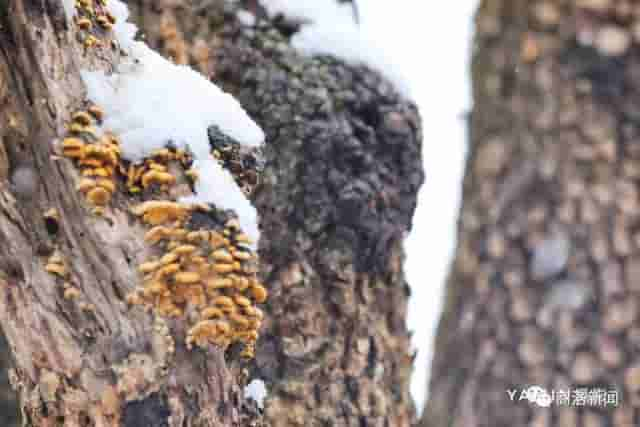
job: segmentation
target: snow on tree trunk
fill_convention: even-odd
[[[639,369],[635,355],[640,331],[637,323],[640,250],[637,234],[639,205],[638,196],[638,93],[640,89],[637,37],[640,10],[633,2],[595,1],[568,1],[484,0],[477,15],[472,67],[474,106],[470,121],[470,151],[465,178],[457,251],[447,286],[446,304],[436,339],[429,396],[421,425],[431,427],[458,426],[629,426],[638,424]],[[526,401],[512,402],[506,390],[523,390],[533,384],[558,393],[573,392],[569,401],[561,400],[546,408]],[[580,389],[605,391],[611,400],[587,403],[575,399]]]

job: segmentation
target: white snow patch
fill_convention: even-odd
[[[264,142],[264,132],[248,115],[235,98],[189,67],[172,63],[151,49],[144,43],[134,39],[138,27],[125,21],[129,15],[128,7],[119,0],[108,0],[107,7],[117,20],[113,30],[121,49],[128,54],[114,73],[108,75],[102,71],[80,71],[87,90],[87,97],[104,109],[105,119],[102,128],[118,135],[121,141],[123,157],[132,161],[141,160],[153,151],[164,147],[170,142],[177,147],[190,150],[194,157],[194,168],[200,173],[195,195],[184,199],[196,203],[213,203],[220,208],[235,209],[244,230],[256,243],[258,239],[257,214],[229,173],[222,168],[211,156],[207,129],[214,124],[224,133],[245,146],[258,147]]]
[[[137,28],[135,24],[127,22],[130,14],[127,5],[118,0],[108,0],[107,7],[114,17],[116,22],[112,29],[113,32],[121,48],[126,51],[130,52],[133,47],[138,43],[146,47],[144,43],[135,41],[134,38],[137,32]],[[140,49],[144,49],[141,45]]]
[[[251,120],[235,98],[220,89],[190,67],[171,63],[139,41],[136,58],[140,62],[136,65],[127,64],[116,73],[108,75],[101,71],[82,71],[82,77],[87,87],[89,98],[100,105],[105,111],[105,127],[122,136],[124,156],[136,161],[153,150],[164,147],[170,139],[179,148],[190,148],[196,157],[207,157],[210,152],[207,128],[212,125],[217,125],[221,131],[244,145],[258,147],[264,139],[263,131]],[[141,45],[147,49],[138,49]]]
[[[250,398],[256,401],[258,405],[261,410],[264,406],[264,400],[267,395],[267,389],[265,384],[263,380],[257,379],[253,379],[244,389],[244,395],[246,399]]]
[[[68,22],[71,23],[76,13],[75,6],[75,0],[62,0],[62,2],[66,17]]]
[[[335,27],[328,25],[314,25],[304,26],[291,40],[293,46],[303,52],[311,56],[320,55],[331,55],[343,59],[349,63],[364,64],[379,72],[388,79],[403,96],[410,98],[411,91],[407,80],[396,66],[377,48],[371,44],[371,40],[367,37],[355,26]]]
[[[204,159],[195,160],[193,167],[200,171],[200,175],[195,188],[197,195],[181,198],[180,201],[186,203],[195,203],[203,201],[234,210],[238,214],[238,218],[243,232],[247,234],[255,244],[259,237],[259,231],[257,225],[257,213],[247,198],[228,171],[219,166],[219,164],[210,156]]]
[[[261,0],[261,3],[271,18],[282,15],[290,19],[311,24],[316,23],[332,21],[342,26],[347,25],[354,26],[355,22],[354,10],[351,4],[345,3],[341,4],[334,0],[299,1],[295,0]]]
[[[281,15],[303,24],[298,32],[292,36],[291,42],[293,46],[309,56],[330,55],[352,64],[364,64],[380,73],[388,79],[403,96],[411,99],[411,90],[408,80],[395,63],[388,58],[386,53],[357,25],[354,13],[354,6],[348,3],[339,3],[335,0],[320,0],[309,2],[297,0],[260,0],[268,15],[272,17]]]
[[[422,188],[414,218],[414,226],[405,246],[407,254],[406,274],[413,293],[409,301],[408,328],[413,331],[412,343],[419,350],[414,363],[411,390],[419,414],[428,396],[428,388],[436,331],[441,313],[446,281],[456,247],[457,223],[467,147],[467,123],[465,117],[471,105],[469,62],[472,46],[473,14],[478,6],[479,0],[460,0],[438,3],[438,14],[433,13],[434,2],[420,0],[408,0],[392,4],[382,1],[359,1],[360,26],[376,40],[376,44],[390,52],[408,76],[428,132],[430,140],[437,139],[448,141],[438,147],[437,156],[433,155],[434,146],[426,138],[423,147],[423,159],[427,178]]]
[[[254,26],[256,22],[256,18],[255,15],[250,12],[246,10],[238,10],[237,14],[237,18],[242,25],[246,26],[250,26],[248,27]]]

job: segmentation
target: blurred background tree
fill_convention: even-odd
[[[640,31],[640,4],[623,0],[483,0],[476,17],[472,72],[474,105],[470,120],[470,142],[458,231],[458,247],[447,285],[445,305],[437,336],[431,373],[430,396],[422,418],[422,426],[603,426],[626,427],[637,424],[640,386],[640,365],[636,356],[640,343],[639,306],[640,252],[638,181],[640,177]],[[507,389],[525,389],[531,384],[558,391],[584,389],[618,392],[619,402],[600,404],[574,402],[545,408],[526,402],[510,402]]]

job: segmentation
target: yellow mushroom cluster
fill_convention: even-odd
[[[102,119],[102,112],[98,107],[92,106],[86,111],[79,111],[73,114],[68,136],[62,140],[62,152],[64,156],[74,160],[80,169],[81,178],[76,187],[78,191],[82,192],[94,207],[94,212],[98,214],[103,213],[104,206],[108,204],[116,189],[115,174],[120,162],[121,150],[117,138],[109,133],[99,137],[93,125],[94,121]]]
[[[185,174],[193,183],[198,178],[195,170],[189,168],[193,161],[191,155],[184,150],[172,148],[165,148],[155,151],[141,162],[137,163],[131,163],[126,170],[128,192],[136,194],[155,185],[162,191],[167,191],[169,187],[176,183],[176,177],[168,171],[170,162],[179,162],[183,168],[187,169]]]
[[[116,21],[115,17],[106,9],[106,0],[75,0],[76,15],[74,16],[76,26],[79,28],[78,39],[83,43],[86,48],[103,45],[101,37],[111,30]]]
[[[252,358],[263,315],[257,305],[266,302],[267,291],[257,278],[257,257],[249,248],[250,240],[240,229],[238,221],[233,218],[225,220],[223,224],[215,225],[218,211],[208,205],[188,205],[166,201],[147,201],[133,208],[132,212],[151,227],[145,235],[146,242],[159,248],[161,254],[139,265],[139,271],[143,278],[143,286],[128,297],[129,304],[142,305],[162,316],[187,318],[190,324],[186,339],[187,347],[215,344],[225,348],[236,342],[244,343],[243,356]]]
[[[253,357],[263,314],[258,306],[267,300],[267,291],[257,278],[257,257],[250,246],[252,242],[243,232],[233,214],[205,204],[186,204],[168,200],[148,200],[167,190],[177,182],[174,173],[181,168],[192,185],[197,179],[197,173],[191,167],[193,160],[189,152],[169,146],[153,152],[141,162],[131,164],[121,158],[121,147],[115,136],[97,131],[93,125],[102,122],[103,113],[97,106],[89,106],[86,111],[79,111],[73,114],[67,135],[61,143],[62,154],[78,165],[81,177],[76,187],[94,207],[94,213],[103,213],[116,189],[116,179],[122,179],[131,194],[141,193],[141,199],[147,200],[131,208],[131,212],[149,227],[145,235],[145,241],[157,249],[157,255],[139,265],[142,282],[138,289],[127,297],[128,304],[142,306],[163,318],[179,317],[186,320],[188,328],[185,338],[187,347],[217,345],[225,349],[234,343],[243,344],[242,357]],[[214,151],[214,156],[240,180],[254,186],[257,179],[247,178],[246,171],[258,172],[245,162],[235,147],[231,150]],[[47,264],[47,271],[57,275],[64,281],[64,297],[71,300],[81,297],[80,292],[66,281],[68,274],[61,259],[52,257]],[[175,349],[175,343],[168,333],[168,324],[160,322],[156,328],[166,340],[171,354]],[[88,311],[92,306],[85,304]]]

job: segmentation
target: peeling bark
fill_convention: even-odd
[[[639,379],[635,356],[638,341],[637,304],[638,242],[638,121],[638,29],[640,9],[633,1],[530,1],[484,0],[477,15],[472,74],[474,103],[470,124],[470,152],[464,182],[457,251],[447,286],[446,302],[436,340],[429,397],[422,421],[422,426],[628,426],[638,424]],[[507,389],[524,389],[533,384],[557,391],[584,389],[617,390],[619,405],[569,404],[542,408],[525,401],[511,402]]]

